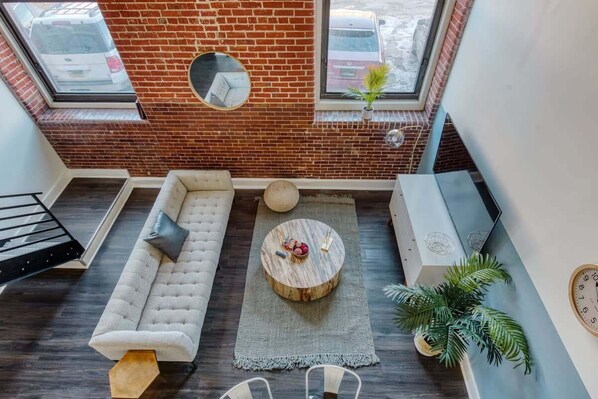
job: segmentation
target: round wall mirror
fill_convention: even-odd
[[[243,65],[235,58],[227,54],[219,52],[206,52],[196,57],[192,62],[189,68],[189,82],[192,89],[197,96],[201,100],[207,105],[213,108],[221,110],[229,110],[237,108],[244,104],[249,97],[250,91],[250,83],[249,74]]]

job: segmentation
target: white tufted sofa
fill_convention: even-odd
[[[129,349],[155,349],[158,361],[193,361],[198,350],[201,332],[224,237],[234,194],[231,178],[228,171],[171,171],[166,179],[119,280],[88,345],[110,359],[119,360]],[[190,231],[177,262],[173,262],[160,251],[142,239],[150,233],[160,209],[180,225]]]

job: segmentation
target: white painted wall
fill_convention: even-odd
[[[598,2],[594,0],[476,0],[449,81],[442,104],[454,121],[503,210],[502,220],[534,283],[558,332],[590,395],[598,398],[598,379],[596,373],[598,354],[598,339],[584,330],[575,318],[568,301],[568,282],[572,271],[581,263],[598,262],[598,110]]]
[[[0,195],[27,192],[42,192],[45,196],[58,181],[61,175],[67,172],[67,168],[43,135],[38,129],[29,115],[22,107],[4,82],[0,79]]]

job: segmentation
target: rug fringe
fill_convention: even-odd
[[[314,365],[327,364],[354,368],[374,365],[380,362],[379,358],[374,354],[317,354],[313,355],[286,356],[278,357],[256,357],[236,356],[233,362],[234,367],[240,369],[254,371],[277,370],[291,370],[295,368],[307,368]]]

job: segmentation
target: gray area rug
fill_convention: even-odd
[[[302,197],[296,208],[287,213],[281,214],[270,211],[261,199],[259,203],[251,247],[243,302],[235,348],[234,366],[241,369],[254,370],[290,369],[321,364],[330,364],[353,367],[369,366],[380,362],[375,354],[361,264],[359,235],[354,200],[348,197],[326,196]],[[331,226],[342,237],[346,253],[340,283],[332,293],[314,302],[294,302],[279,297],[272,289],[265,278],[260,258],[261,245],[266,235],[280,223],[297,218],[308,218],[318,220]]]

